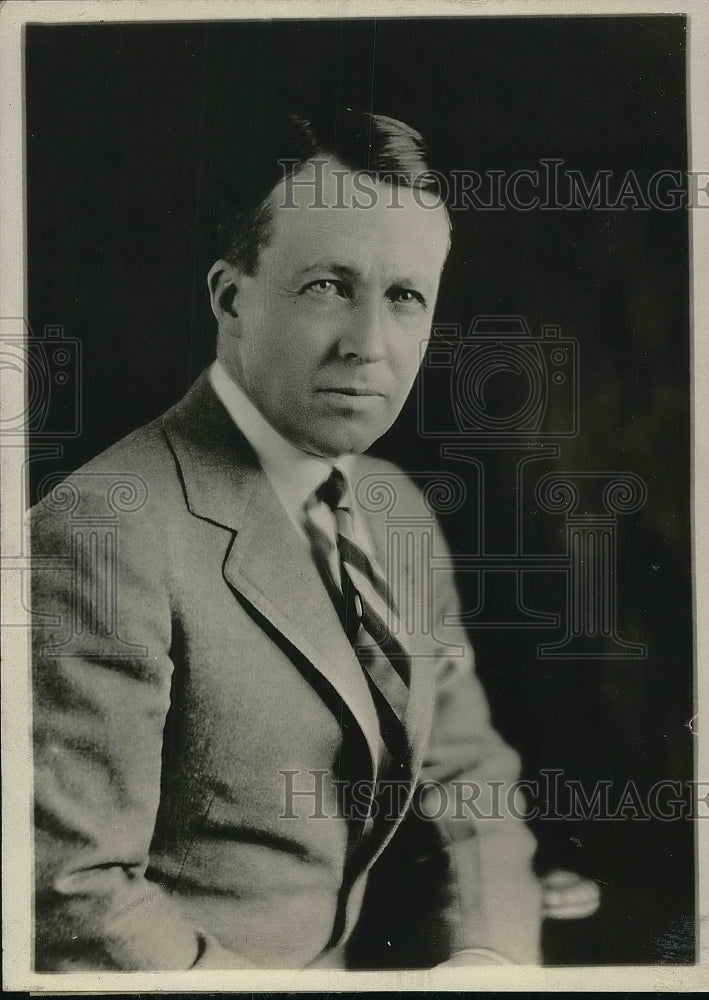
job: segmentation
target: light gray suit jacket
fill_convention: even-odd
[[[73,474],[32,511],[36,857],[36,970],[302,967],[311,964],[368,967],[433,965],[463,947],[491,947],[520,962],[538,960],[539,891],[530,867],[535,843],[523,823],[511,816],[487,819],[493,781],[508,786],[517,776],[518,758],[490,726],[487,702],[474,674],[468,642],[459,627],[441,627],[442,615],[456,612],[456,597],[451,572],[436,572],[431,625],[405,637],[413,658],[407,722],[414,785],[391,817],[367,823],[344,808],[348,789],[376,778],[379,749],[378,720],[364,676],[312,561],[249,447],[202,376],[180,403]],[[415,539],[421,539],[428,514],[418,491],[394,466],[362,457],[355,476],[388,481]],[[473,811],[452,800],[435,821],[421,817],[424,810],[440,813],[441,789],[479,787]],[[387,516],[371,510],[364,515],[382,565],[387,563]],[[410,559],[403,572],[414,592],[422,585]],[[446,554],[440,531],[428,517],[436,553]]]

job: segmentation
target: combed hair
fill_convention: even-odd
[[[262,135],[255,151],[251,138],[249,144],[248,178],[241,176],[241,171],[228,172],[239,158],[236,150],[224,158],[218,183],[217,230],[218,245],[215,253],[250,276],[256,274],[261,249],[268,244],[271,232],[272,214],[268,198],[279,182],[297,173],[306,162],[317,157],[333,157],[352,171],[362,171],[379,181],[440,193],[438,181],[428,165],[426,145],[420,133],[408,125],[391,117],[346,109],[337,115],[318,121],[300,114],[288,114],[279,124]]]

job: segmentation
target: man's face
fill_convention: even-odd
[[[428,193],[368,180],[370,194],[359,193],[352,187],[353,175],[335,161],[327,162],[321,178],[307,164],[298,177],[318,178],[318,188],[280,183],[272,194],[273,220],[271,243],[262,249],[256,276],[236,276],[234,331],[221,355],[231,372],[270,423],[297,447],[314,454],[332,457],[365,450],[392,425],[410,391],[430,332],[440,275],[448,248],[449,232],[446,210]],[[289,202],[283,203],[287,184]]]

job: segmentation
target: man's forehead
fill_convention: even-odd
[[[375,253],[385,245],[388,252],[427,263],[432,256],[445,255],[449,240],[448,216],[442,202],[430,191],[385,183],[369,174],[353,171],[334,161],[312,161],[292,178],[280,183],[271,195],[275,242],[293,247],[306,240],[307,258],[331,252],[339,245],[344,256],[355,251],[358,257],[362,250]]]
[[[295,172],[285,177],[276,187],[287,193],[286,201],[301,203],[309,201],[315,193],[318,204],[330,207],[347,207],[353,203],[371,200],[368,193],[374,185],[384,188],[401,187],[409,190],[416,185],[420,191],[420,200],[428,205],[435,205],[441,200],[435,192],[421,187],[423,176],[404,171],[393,172],[390,179],[383,171],[379,177],[375,171],[351,168],[336,158],[323,155],[304,161]],[[395,176],[395,172],[398,176],[398,184]],[[397,199],[385,198],[389,201]]]

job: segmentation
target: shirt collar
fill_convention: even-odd
[[[352,456],[347,455],[331,461],[306,453],[284,438],[265,418],[239,385],[231,378],[219,360],[215,360],[208,373],[213,388],[232,419],[250,443],[282,504],[291,520],[302,530],[304,515],[304,505],[320,484],[326,480],[334,464],[342,471],[349,484]]]

